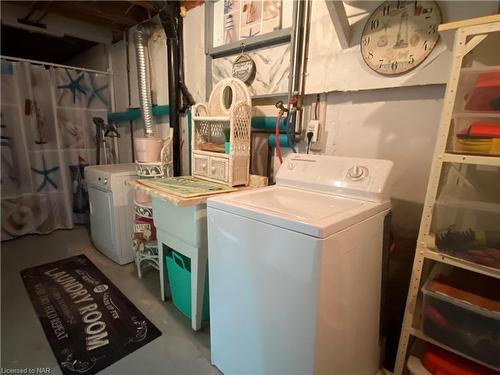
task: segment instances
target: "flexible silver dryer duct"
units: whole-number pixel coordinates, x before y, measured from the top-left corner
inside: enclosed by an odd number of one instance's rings
[[[149,23],[144,23],[138,25],[134,34],[134,38],[136,55],[139,90],[139,96],[143,119],[144,125],[144,135],[147,137],[154,137],[153,125],[152,106],[150,82],[148,75],[148,64],[147,43],[153,29],[153,24]]]

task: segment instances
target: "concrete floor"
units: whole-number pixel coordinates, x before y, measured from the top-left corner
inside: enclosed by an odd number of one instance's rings
[[[26,291],[19,272],[23,269],[84,253],[158,328],[162,332],[161,336],[103,370],[99,374],[139,374],[143,375],[168,374],[221,374],[218,370],[210,364],[209,331],[207,326],[197,332],[191,330],[190,321],[175,309],[171,301],[163,303],[160,299],[160,288],[157,270],[145,268],[142,280],[138,279],[136,271],[132,264],[120,266],[109,260],[94,248],[90,241],[87,229],[81,225],[72,230],[60,230],[45,236],[32,235],[1,243],[1,360],[2,374],[6,368],[15,369],[48,367],[52,369],[52,374],[61,374],[60,370]]]

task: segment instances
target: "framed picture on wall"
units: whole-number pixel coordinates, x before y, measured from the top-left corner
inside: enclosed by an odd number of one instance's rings
[[[213,4],[213,47],[218,47],[276,31],[288,26],[291,22],[292,12],[292,7],[284,7],[283,0],[219,0]]]

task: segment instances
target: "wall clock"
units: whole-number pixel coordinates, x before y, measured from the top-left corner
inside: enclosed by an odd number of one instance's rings
[[[438,25],[443,21],[439,5],[434,1],[384,1],[371,15],[365,25],[360,43],[362,56],[366,64],[376,72],[386,75],[394,75],[407,72],[415,68],[425,60],[436,45],[439,38]]]

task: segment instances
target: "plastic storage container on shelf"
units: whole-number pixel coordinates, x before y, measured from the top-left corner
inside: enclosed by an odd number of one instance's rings
[[[425,353],[423,357],[423,367],[427,374],[436,375],[498,375],[499,373],[455,354],[433,345],[428,345]]]
[[[463,111],[483,112],[500,111],[500,66],[477,66],[464,68],[461,71],[459,84],[457,90],[456,102],[454,112],[465,112]]]
[[[457,268],[436,267],[422,289],[424,297],[423,322],[423,333],[433,339],[496,370],[500,370],[500,280]]]
[[[438,251],[482,265],[500,269],[500,194],[497,194],[500,190],[500,168],[489,166],[459,165],[446,163],[441,176],[443,184],[434,206],[432,230],[435,236],[435,244],[429,243]]]
[[[407,361],[407,367],[410,374],[411,375],[434,375],[426,369],[420,359],[421,358],[415,357],[417,356],[410,355]]]
[[[464,112],[453,115],[454,142],[448,147],[448,151],[459,153],[489,155],[500,156],[500,112],[495,112],[478,114]]]
[[[169,250],[165,258],[170,288],[173,304],[187,317],[191,319],[192,314],[191,283],[191,274],[190,259],[174,250]],[[209,304],[208,281],[208,270],[206,273],[202,312],[202,320],[209,320]]]
[[[459,153],[489,155],[500,156],[500,66],[480,66],[464,68],[461,71],[460,80],[458,85],[453,120],[454,141],[447,146],[447,151]]]

